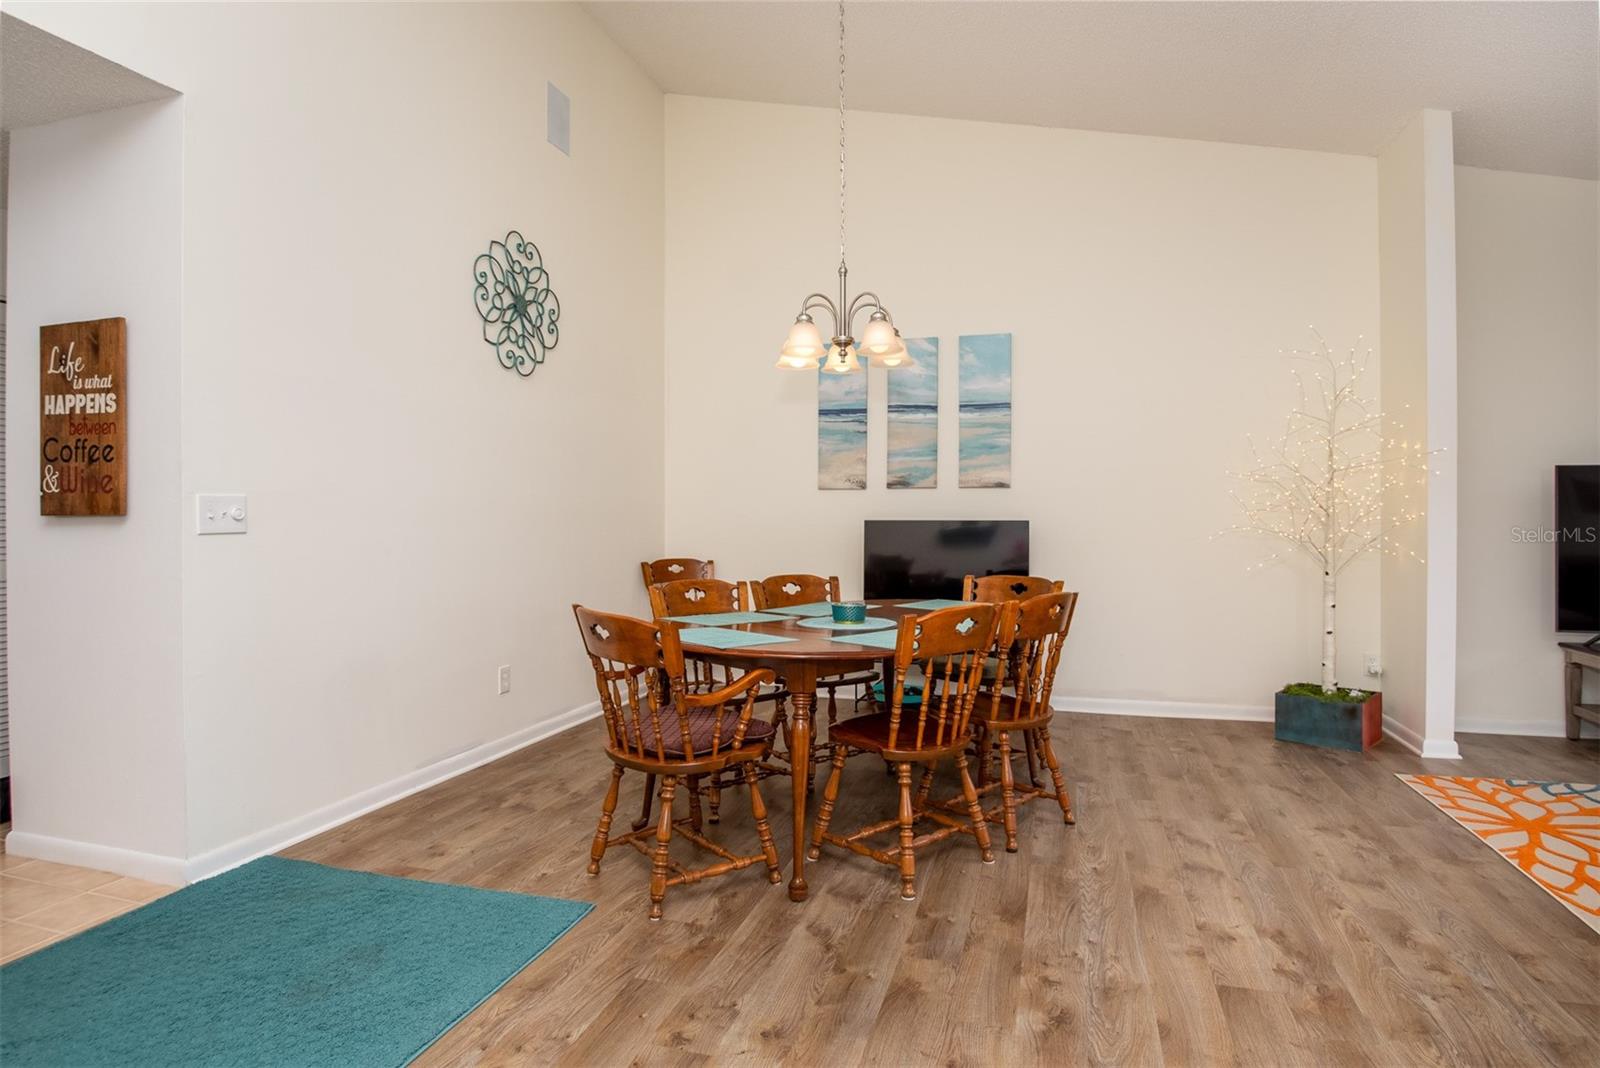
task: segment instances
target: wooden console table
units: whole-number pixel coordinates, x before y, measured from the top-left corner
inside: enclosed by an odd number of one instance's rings
[[[1583,674],[1585,669],[1600,671],[1600,647],[1576,643],[1562,642],[1561,646],[1565,659],[1566,731],[1567,739],[1579,739],[1581,722],[1585,720],[1600,725],[1600,705],[1582,703]]]

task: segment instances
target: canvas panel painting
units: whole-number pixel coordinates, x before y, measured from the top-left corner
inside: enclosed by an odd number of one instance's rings
[[[959,487],[964,488],[1005,488],[1011,486],[1011,334],[1006,334],[961,336],[959,342]]]
[[[937,488],[938,426],[938,378],[939,340],[935,338],[908,338],[904,342],[914,363],[887,372],[888,396],[887,424],[888,454],[887,488]]]
[[[866,490],[867,480],[867,373],[841,375],[818,372],[818,488],[826,490]]]

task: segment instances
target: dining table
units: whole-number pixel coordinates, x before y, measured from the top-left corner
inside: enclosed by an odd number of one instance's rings
[[[713,616],[673,618],[684,625],[679,634],[684,654],[740,671],[770,669],[789,693],[792,705],[790,751],[793,799],[792,822],[792,874],[787,891],[792,901],[804,901],[808,894],[805,869],[808,786],[818,678],[869,670],[881,663],[886,684],[892,687],[895,638],[901,618],[964,602],[945,599],[915,600],[867,600],[867,622],[860,624],[832,623],[832,606],[827,602]]]

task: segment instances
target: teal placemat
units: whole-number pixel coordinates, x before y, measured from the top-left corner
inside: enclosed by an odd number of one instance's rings
[[[807,617],[831,615],[832,605],[828,602],[814,602],[816,603],[803,604],[769,609],[769,611],[786,615]]]
[[[672,621],[710,627],[765,622],[788,622],[786,616],[746,611],[740,612],[713,613],[698,615],[665,617]]]
[[[968,603],[959,600],[941,599],[928,599],[920,601],[903,603],[897,607],[921,610],[934,610],[962,605]]]
[[[717,627],[693,627],[680,630],[680,640],[685,644],[701,645],[721,649],[729,649],[788,642],[795,639],[777,635],[724,629]]]
[[[898,627],[894,630],[879,630],[866,633],[843,635],[835,632],[829,636],[832,641],[839,643],[846,643],[892,650],[896,648],[898,636]]]
[[[797,625],[802,627],[828,629],[843,631],[868,631],[880,628],[896,626],[898,620],[886,618],[868,616],[862,623],[836,623],[830,618],[807,619],[799,621]]]
[[[592,907],[589,903],[383,876],[268,856],[172,894],[0,968],[0,1062],[11,1068],[34,1066],[404,1066],[572,928]]]

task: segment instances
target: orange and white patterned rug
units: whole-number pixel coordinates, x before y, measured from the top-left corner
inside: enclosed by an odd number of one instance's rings
[[[1567,907],[1595,931],[1600,934],[1600,785],[1512,779],[1425,775],[1397,775],[1405,783],[1484,842]]]

